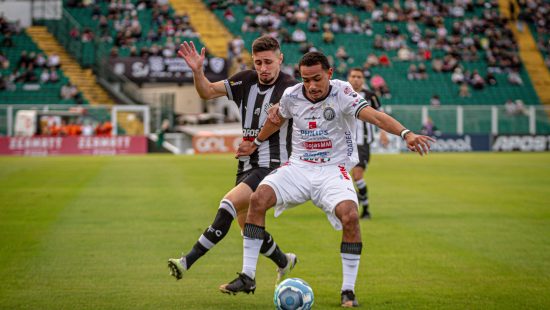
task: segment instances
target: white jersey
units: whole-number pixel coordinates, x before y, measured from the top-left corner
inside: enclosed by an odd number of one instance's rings
[[[292,163],[307,163],[317,165],[344,165],[348,171],[358,162],[357,145],[355,137],[356,125],[356,117],[363,108],[371,105],[364,98],[355,92],[350,83],[339,80],[331,80],[329,93],[324,99],[313,102],[305,97],[303,83],[287,88],[281,98],[279,112],[286,119],[293,118],[292,147],[292,153],[289,160]]]

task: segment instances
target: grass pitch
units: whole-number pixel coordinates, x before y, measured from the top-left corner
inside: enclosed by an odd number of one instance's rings
[[[237,162],[229,156],[153,156],[121,157],[0,158],[0,309],[271,309],[276,267],[268,260],[259,258],[256,295],[227,296],[218,292],[217,286],[232,279],[241,268],[242,242],[237,224],[233,225],[227,237],[188,272],[183,280],[176,281],[168,275],[166,260],[188,250],[212,220],[220,199],[233,185]],[[364,245],[356,291],[362,308],[381,309],[550,309],[550,154],[479,154],[431,154],[425,158],[413,155],[374,155],[366,176],[374,220],[361,222]],[[340,233],[333,230],[323,214],[309,203],[285,213],[275,220],[269,212],[267,227],[283,250],[296,252],[301,260],[290,276],[304,278],[314,288],[316,309],[338,309],[341,282]]]

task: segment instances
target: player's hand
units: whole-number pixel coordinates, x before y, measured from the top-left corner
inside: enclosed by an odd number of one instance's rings
[[[408,149],[411,151],[419,153],[421,156],[428,153],[431,147],[429,142],[433,142],[437,141],[433,138],[428,136],[420,135],[416,135],[415,133],[411,132],[405,136],[405,137]]]
[[[238,158],[242,156],[248,156],[250,155],[256,150],[257,146],[251,141],[247,141],[242,141],[239,146],[237,151],[236,154],[235,158]]]
[[[283,121],[279,114],[279,104],[277,103],[268,109],[268,117],[271,122],[278,126],[279,125],[281,125],[282,121]]]
[[[188,43],[189,42],[185,41],[181,44],[177,54],[184,59],[187,64],[194,72],[198,71],[202,71],[203,67],[203,63],[205,58],[205,50],[204,46],[201,50],[200,56],[198,53],[192,40]]]

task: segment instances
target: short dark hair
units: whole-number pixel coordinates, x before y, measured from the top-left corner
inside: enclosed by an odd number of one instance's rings
[[[299,63],[299,68],[302,66],[306,66],[308,67],[320,64],[324,70],[329,70],[330,66],[329,62],[327,58],[324,54],[320,52],[315,51],[313,52],[309,52],[304,55],[301,59]]]
[[[252,48],[252,52],[254,53],[266,51],[280,51],[280,46],[278,41],[272,37],[267,35],[265,35],[260,37],[253,41]]]
[[[364,73],[362,68],[358,67],[354,67],[350,69],[349,68],[348,75],[349,77],[349,73],[350,75],[352,71],[355,71],[360,72],[363,77],[364,77]]]

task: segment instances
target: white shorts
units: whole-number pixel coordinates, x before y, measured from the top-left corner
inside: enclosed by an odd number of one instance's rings
[[[334,211],[336,206],[341,202],[347,200],[353,201],[358,204],[356,191],[351,177],[343,165],[340,166],[336,165],[318,166],[306,164],[302,165],[293,163],[284,165],[276,169],[263,180],[260,185],[264,184],[273,188],[277,198],[277,202],[275,208],[275,217],[277,217],[285,210],[297,206],[310,200],[318,207],[324,211],[333,227],[337,230],[342,230],[342,225],[340,221],[336,216]]]

